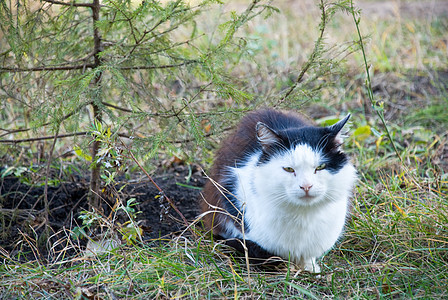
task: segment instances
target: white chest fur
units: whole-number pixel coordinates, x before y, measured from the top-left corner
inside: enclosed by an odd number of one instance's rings
[[[255,165],[260,156],[254,155],[243,168],[235,168],[231,169],[237,180],[236,196],[243,209],[244,221],[249,228],[240,236],[255,242],[268,251],[284,258],[288,258],[302,266],[305,270],[319,272],[320,270],[315,260],[331,248],[341,235],[347,215],[349,197],[356,177],[356,172],[353,166],[348,162],[337,174],[321,173],[319,178],[312,173],[303,175],[317,190],[312,197],[303,197],[303,192],[299,188],[302,178],[293,177],[282,170],[281,166],[284,162],[284,158],[274,159],[262,167]],[[311,155],[308,159],[311,164],[315,164]],[[306,164],[300,161],[301,166],[306,169]]]

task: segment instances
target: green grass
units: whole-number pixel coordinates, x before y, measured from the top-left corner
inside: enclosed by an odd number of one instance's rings
[[[0,247],[0,299],[126,299],[179,298],[222,299],[226,298],[321,299],[329,298],[346,299],[440,299],[448,297],[448,182],[446,158],[448,151],[446,129],[448,125],[446,80],[448,23],[446,18],[435,16],[428,18],[409,18],[371,17],[368,11],[361,16],[361,33],[369,35],[365,45],[376,101],[384,101],[386,123],[394,139],[403,162],[399,160],[390,142],[384,135],[385,128],[372,110],[366,94],[363,61],[359,52],[349,56],[341,63],[339,71],[318,79],[325,83],[321,91],[307,98],[306,89],[301,91],[303,98],[295,98],[284,107],[300,108],[310,115],[336,116],[349,110],[353,116],[352,133],[364,126],[370,130],[364,135],[353,135],[347,139],[346,149],[352,156],[359,172],[359,181],[352,203],[352,213],[343,238],[321,261],[323,274],[319,277],[299,271],[288,263],[283,269],[267,270],[246,266],[244,261],[232,258],[228,249],[211,241],[199,231],[197,239],[185,235],[164,244],[122,246],[109,253],[97,256],[87,256],[74,244],[67,243],[67,247],[78,251],[74,257],[61,257],[46,264],[35,261],[23,263]],[[310,6],[310,12],[297,18],[298,12],[283,7],[284,15],[274,15],[267,20],[256,19],[239,34],[250,36],[254,53],[252,62],[245,62],[231,71],[238,77],[246,77],[247,91],[260,96],[260,102],[274,103],[280,93],[296,74],[310,52],[318,33],[316,21],[320,11]],[[344,45],[343,41],[357,39],[356,30],[350,16],[341,16],[333,21],[326,37],[327,44]]]
[[[393,176],[380,171],[375,181],[363,179],[353,203],[352,218],[347,227],[344,239],[322,259],[323,272],[320,277],[300,272],[291,265],[286,265],[283,269],[269,271],[256,268],[247,268],[243,261],[233,259],[223,246],[217,246],[204,237],[196,239],[181,237],[164,245],[124,246],[104,255],[87,257],[82,255],[45,265],[37,263],[19,263],[13,259],[3,257],[0,286],[3,298],[75,298],[95,296],[108,299],[121,298],[145,299],[154,298],[238,298],[242,297],[269,298],[322,298],[326,297],[366,299],[378,297],[426,298],[447,296],[448,272],[448,211],[446,182],[440,182],[436,179],[416,184],[400,174]]]

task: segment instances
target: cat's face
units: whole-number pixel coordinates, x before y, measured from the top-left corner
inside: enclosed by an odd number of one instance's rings
[[[309,145],[301,144],[292,149],[272,158],[266,163],[258,166],[256,178],[258,182],[259,189],[266,190],[265,194],[270,194],[272,199],[276,201],[288,202],[299,205],[313,205],[329,197],[331,192],[340,185],[344,185],[343,178],[339,173],[332,173],[327,169],[328,159],[321,153],[314,151]]]
[[[341,151],[340,146],[342,140],[338,134],[347,120],[347,117],[342,124],[332,127],[320,128],[314,127],[294,129],[283,132],[275,132],[262,124],[257,125],[258,136],[263,149],[255,174],[254,183],[259,191],[266,195],[270,195],[270,199],[275,202],[296,204],[305,206],[314,205],[322,201],[331,201],[338,198],[338,193],[346,193],[351,189],[355,176],[355,171],[345,154]]]

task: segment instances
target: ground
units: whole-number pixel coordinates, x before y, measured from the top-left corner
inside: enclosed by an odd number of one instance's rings
[[[39,239],[43,234],[45,226],[43,194],[44,196],[44,186],[34,186],[21,182],[19,178],[12,176],[8,176],[0,180],[0,191],[2,206],[2,227],[0,239],[0,244],[11,256],[15,256],[18,251],[27,252],[27,258],[32,259],[35,254],[23,241]],[[135,210],[141,212],[137,214],[137,222],[143,230],[143,240],[148,241],[162,237],[170,237],[184,227],[181,218],[170,206],[169,202],[161,196],[155,186],[148,180],[142,180],[137,183],[130,181],[123,180],[118,182],[115,188],[125,186],[119,193],[115,192],[114,195],[120,195],[121,201],[126,201],[135,197],[137,204]],[[81,226],[82,221],[79,217],[81,212],[89,210],[87,199],[88,193],[88,185],[82,176],[73,177],[73,181],[54,186],[48,187],[49,217],[49,225],[51,230],[49,242],[29,243],[38,245],[39,257],[45,259],[49,249],[68,236],[67,232],[73,231],[74,227]],[[189,222],[193,221],[199,214],[198,202],[201,188],[205,180],[198,166],[188,166],[179,164],[166,167],[160,167],[153,178],[166,195],[170,199]],[[122,223],[130,219],[122,215],[110,214],[114,199],[104,203],[104,216],[114,215]],[[85,247],[86,239],[81,239],[80,243]]]
[[[50,185],[48,190],[50,239],[46,242],[44,215],[44,192],[43,181],[34,179],[35,185],[29,184],[30,180],[24,180],[26,176],[7,176],[0,179],[0,198],[2,210],[0,245],[13,257],[20,251],[27,254],[26,259],[33,259],[37,255],[32,251],[32,244],[37,246],[40,258],[47,258],[50,249],[57,250],[53,247],[71,235],[67,233],[82,225],[82,221],[79,217],[81,212],[89,210],[87,199],[88,195],[88,170],[83,174],[77,174],[65,179],[58,185]],[[127,179],[123,176],[118,178],[114,186],[107,187],[103,196],[107,199],[103,205],[105,219],[117,221],[123,223],[129,220],[128,216],[115,212],[111,214],[111,210],[118,198],[124,204],[130,199],[135,198],[137,204],[134,208],[138,212],[136,220],[143,231],[143,239],[147,242],[161,237],[171,238],[185,228],[181,217],[160,194],[156,187],[146,177]],[[443,71],[433,73],[428,76],[418,76],[398,77],[392,74],[380,74],[376,76],[372,86],[375,96],[388,102],[391,108],[386,115],[387,121],[396,118],[405,119],[406,109],[411,103],[423,107],[427,105],[425,95],[437,94],[437,86],[446,84],[447,72]],[[173,160],[177,162],[168,164],[160,162],[155,162],[158,166],[153,178],[168,197],[173,200],[176,206],[190,224],[200,215],[199,202],[201,189],[206,179],[201,167],[197,165],[190,165]],[[448,168],[447,162],[448,148],[443,142],[433,159],[441,172],[446,172]],[[402,145],[413,144],[418,137],[411,131],[408,133],[402,132]],[[317,106],[311,106],[306,113],[316,118],[324,117],[326,112]],[[437,120],[428,121],[437,132]],[[88,240],[82,238],[79,242],[82,250]],[[373,114],[370,107],[366,105],[366,114]],[[30,241],[28,245],[23,240]]]

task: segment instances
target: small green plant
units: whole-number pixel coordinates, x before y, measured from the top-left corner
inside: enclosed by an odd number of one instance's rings
[[[142,237],[143,231],[138,225],[136,219],[137,215],[141,212],[135,210],[134,206],[138,205],[135,198],[131,198],[126,202],[126,206],[122,205],[118,206],[117,210],[123,210],[130,219],[119,226],[119,231],[122,235],[122,240],[126,242],[126,244],[130,245],[138,242],[142,242]]]
[[[30,170],[29,169],[25,167],[18,167],[13,166],[5,168],[1,172],[1,177],[3,178],[10,175],[14,175],[16,177],[20,177]]]
[[[400,160],[402,160],[401,155],[395,143],[391,132],[390,132],[384,116],[384,101],[376,101],[373,93],[372,84],[369,67],[365,51],[365,45],[363,41],[363,37],[361,34],[359,26],[360,20],[360,11],[355,9],[354,5],[352,0],[350,0],[350,8],[349,12],[351,13],[359,39],[359,45],[362,55],[365,69],[366,79],[365,84],[367,91],[367,95],[371,105],[373,109],[376,113],[384,127],[387,136],[396,154]]]
[[[90,158],[93,165],[102,165],[102,173],[100,175],[104,183],[104,190],[108,189],[110,193],[110,197],[115,203],[108,217],[104,217],[102,208],[92,208],[92,211],[83,211],[79,217],[82,221],[82,225],[74,228],[73,233],[75,237],[88,237],[86,231],[95,232],[99,228],[101,232],[107,231],[120,233],[122,239],[127,244],[131,244],[142,241],[142,230],[139,226],[137,220],[137,216],[140,212],[136,211],[134,207],[138,204],[135,198],[131,198],[125,201],[121,200],[119,193],[124,187],[124,185],[117,190],[115,188],[117,184],[115,177],[126,169],[129,163],[125,159],[127,158],[125,152],[129,150],[123,147],[117,134],[112,133],[111,128],[95,119],[89,132],[92,137],[92,143],[97,142],[101,145],[96,156],[92,158],[87,156],[79,149],[79,156]],[[117,217],[122,212],[126,220],[120,224]]]
[[[81,211],[79,218],[82,222],[82,224],[73,228],[72,233],[72,238],[79,239],[86,238],[90,240],[95,237],[99,233],[103,236],[105,232],[107,236],[111,236],[114,232],[120,234],[122,241],[129,245],[137,243],[142,241],[142,235],[143,231],[139,226],[137,220],[137,216],[140,212],[135,210],[134,206],[138,205],[134,198],[130,198],[124,203],[117,201],[108,217],[94,211]],[[125,213],[123,214],[127,220],[121,223],[119,222],[117,217],[121,211]]]
[[[77,226],[73,228],[72,233],[72,237],[76,238],[76,239],[89,237],[88,231],[89,233],[89,231],[100,223],[103,223],[104,218],[99,214],[94,212],[86,211],[81,211],[80,214],[79,218],[82,222],[81,226]]]
[[[46,177],[41,174],[43,170],[42,166],[38,166],[30,165],[29,167],[19,166],[11,166],[4,169],[0,172],[1,176],[0,177],[4,178],[8,176],[13,176],[19,179],[20,182],[30,186],[34,186],[35,187],[40,186],[44,186],[46,181],[48,186],[57,186],[61,183],[62,179],[60,178],[55,178],[51,177],[47,179]],[[53,165],[52,168],[56,168]]]
[[[126,158],[122,155],[123,147],[119,142],[117,133],[111,133],[111,127],[104,125],[97,120],[95,120],[90,131],[90,133],[93,138],[91,143],[97,142],[101,145],[96,156],[93,159],[92,166],[101,165],[104,167],[104,171],[101,177],[103,179],[105,186],[113,184],[115,176],[126,168],[127,166],[123,159]]]

